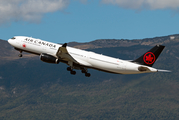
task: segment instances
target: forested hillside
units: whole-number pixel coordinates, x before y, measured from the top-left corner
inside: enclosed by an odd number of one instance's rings
[[[38,120],[61,119],[65,120],[80,119],[84,120],[86,119],[90,120],[99,119],[103,120],[112,119],[110,120],[117,119],[122,120],[129,119],[133,120],[144,119],[148,120],[155,119],[167,120],[170,119],[179,119],[179,63],[179,35],[173,35],[169,36],[138,40],[98,40],[87,43],[69,43],[70,46],[88,50],[118,58],[129,60],[135,59],[141,55],[152,47],[157,44],[161,44],[166,46],[164,50],[156,62],[153,67],[161,69],[167,69],[173,71],[170,73],[156,73],[132,75],[127,75],[113,74],[102,72],[95,70],[89,70],[91,77],[87,78],[79,71],[77,71],[77,75],[73,76],[66,69],[67,65],[61,63],[57,65],[45,63],[39,60],[39,57],[26,54],[24,58],[18,58],[18,52],[13,49],[6,41],[0,41],[1,46],[0,59],[1,60],[0,67],[0,119],[5,120]]]

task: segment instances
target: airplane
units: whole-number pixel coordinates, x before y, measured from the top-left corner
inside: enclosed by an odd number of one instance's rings
[[[155,46],[147,52],[145,53],[140,57],[134,60],[129,61],[111,57],[99,54],[89,51],[87,51],[67,46],[67,43],[62,44],[58,44],[30,37],[22,36],[14,36],[14,37],[8,40],[9,44],[13,46],[14,48],[20,52],[19,57],[22,57],[22,51],[38,55],[40,56],[40,60],[44,62],[56,64],[59,64],[60,61],[61,62],[66,64],[70,67],[67,67],[67,71],[70,71],[71,74],[75,76],[76,72],[74,69],[81,70],[81,72],[85,74],[86,77],[90,77],[91,75],[92,74],[88,73],[88,69],[95,69],[101,71],[118,74],[132,74],[149,73],[160,72],[158,71],[165,72],[171,72],[167,70],[160,70],[152,67],[155,62],[165,46],[161,45],[157,45]]]

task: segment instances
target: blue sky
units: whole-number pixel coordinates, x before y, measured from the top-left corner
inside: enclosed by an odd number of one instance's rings
[[[60,43],[76,41],[77,42],[87,42],[92,41],[98,39],[137,39],[150,38],[160,36],[164,36],[174,34],[179,34],[179,0],[113,0],[26,0],[26,2],[23,0],[10,0],[6,1],[0,0],[1,3],[0,8],[0,38],[6,40],[14,36],[27,36],[41,39],[53,42]]]

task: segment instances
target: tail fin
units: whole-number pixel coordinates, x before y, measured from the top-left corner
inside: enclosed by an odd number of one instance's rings
[[[155,62],[160,54],[164,48],[166,46],[159,45],[157,45],[150,50],[137,59],[133,61],[131,61],[139,64],[148,66],[152,67]]]

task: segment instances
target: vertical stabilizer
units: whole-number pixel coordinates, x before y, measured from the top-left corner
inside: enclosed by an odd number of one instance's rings
[[[138,64],[144,65],[152,67],[153,65],[157,59],[159,55],[160,55],[163,50],[165,46],[161,45],[157,45],[150,50],[137,59],[131,62],[134,62]]]

